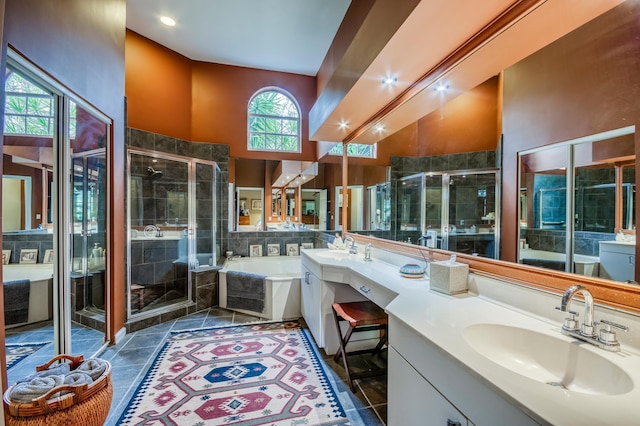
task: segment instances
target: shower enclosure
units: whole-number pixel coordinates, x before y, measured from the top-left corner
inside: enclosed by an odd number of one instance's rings
[[[397,240],[418,243],[431,247],[491,258],[498,258],[499,236],[499,176],[497,170],[476,170],[461,172],[422,173],[402,178],[397,182],[398,223]]]
[[[193,272],[216,264],[219,245],[216,240],[216,190],[220,172],[217,163],[153,151],[131,148],[128,152],[128,273],[128,317],[147,317],[179,307],[192,305],[194,296],[191,283]]]

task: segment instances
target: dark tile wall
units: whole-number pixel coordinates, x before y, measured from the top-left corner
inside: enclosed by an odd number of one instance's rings
[[[225,251],[232,250],[234,255],[249,256],[249,246],[258,244],[262,246],[262,255],[267,256],[267,244],[278,244],[280,247],[280,255],[286,255],[286,244],[291,244],[314,243],[314,247],[318,247],[317,239],[322,233],[315,231],[267,231],[263,232],[229,232],[228,237],[225,242]]]
[[[531,249],[562,253],[566,253],[566,234],[565,230],[544,229],[521,229],[521,239],[525,239]],[[599,256],[599,241],[608,241],[615,240],[615,234],[610,233],[589,232],[575,231],[574,250],[576,254],[592,256]]]
[[[11,250],[10,263],[19,263],[21,250],[26,249],[38,249],[38,263],[42,263],[46,249],[53,249],[53,234],[48,234],[46,230],[38,231],[31,230],[26,232],[4,233],[3,234],[2,250]]]

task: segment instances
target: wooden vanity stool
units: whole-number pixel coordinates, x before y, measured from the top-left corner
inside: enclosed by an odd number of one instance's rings
[[[349,355],[355,355],[368,353],[377,354],[387,342],[387,329],[388,319],[386,314],[382,308],[370,301],[358,301],[360,302],[334,303],[332,306],[333,313],[340,343],[340,347],[334,357],[336,363],[342,355],[344,366],[351,391],[355,393],[353,381],[355,379],[377,376],[386,374],[387,368],[370,369],[367,371],[357,372],[353,372],[350,367],[348,361]],[[366,349],[347,352],[346,347],[353,333],[381,330],[382,332],[379,338],[378,344],[372,349]],[[349,327],[344,337],[341,332],[340,323],[345,321],[349,322]]]

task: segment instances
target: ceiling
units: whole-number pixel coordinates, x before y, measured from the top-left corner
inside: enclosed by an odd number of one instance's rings
[[[315,76],[352,0],[136,0],[126,0],[127,28],[175,51],[193,60]],[[169,16],[177,22],[173,28],[160,23],[161,16]]]
[[[625,0],[601,0],[589,2],[571,2],[560,0],[422,0],[386,42],[364,70],[352,79],[352,69],[336,69],[334,73],[351,78],[349,86],[326,87],[309,114],[310,140],[372,144],[381,140],[440,107],[444,103],[473,88],[546,45]],[[134,31],[194,60],[288,72],[315,76],[351,1],[339,0],[127,0],[127,27]],[[369,40],[359,31],[349,47],[356,57],[367,49]],[[370,12],[364,23],[375,30],[385,16]],[[171,15],[178,24],[170,29],[159,22],[161,15]],[[372,10],[388,10],[389,2],[375,2]],[[441,82],[450,88],[445,94],[432,89]],[[389,76],[397,78],[391,86],[381,85],[382,79]]]

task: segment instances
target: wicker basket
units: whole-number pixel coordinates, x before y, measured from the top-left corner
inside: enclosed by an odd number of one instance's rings
[[[75,385],[64,385],[51,389],[47,394],[35,399],[30,403],[19,403],[11,402],[8,397],[11,387],[4,393],[3,399],[7,415],[7,426],[40,426],[69,425],[98,426],[103,425],[108,415],[112,400],[113,390],[111,379],[111,366],[106,360],[107,366],[105,372],[91,384]],[[69,361],[71,370],[77,368],[84,360],[83,356],[58,355],[47,363],[37,367],[35,371],[41,371],[46,369],[55,362],[62,359]],[[49,398],[60,391],[70,392],[58,397]]]

